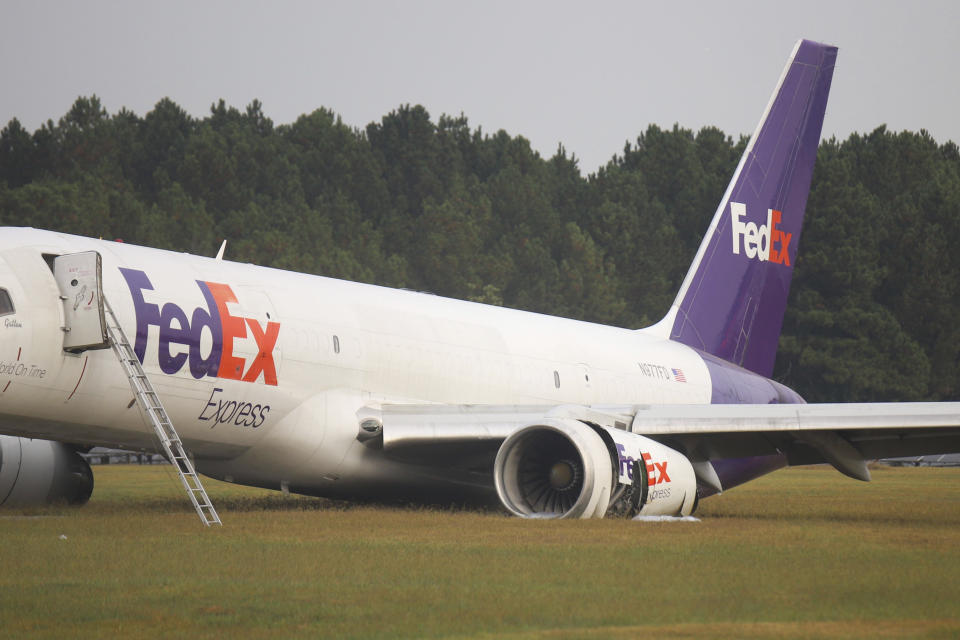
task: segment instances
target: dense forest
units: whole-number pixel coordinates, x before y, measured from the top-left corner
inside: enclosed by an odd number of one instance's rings
[[[0,131],[0,225],[37,227],[208,255],[227,237],[229,259],[416,290],[627,327],[642,327],[660,318],[668,308],[745,145],[713,127],[697,131],[650,127],[595,173],[583,178],[576,159],[561,146],[549,160],[540,156],[523,137],[471,129],[465,117],[441,116],[435,123],[421,106],[403,106],[362,130],[348,127],[333,113],[322,108],[287,125],[275,126],[256,100],[242,111],[219,102],[203,120],[192,117],[167,98],[142,118],[125,109],[111,116],[96,97],[79,98],[65,116],[30,133],[14,118]],[[940,400],[960,398],[960,253],[951,244],[960,234],[960,152],[952,141],[939,145],[925,132],[891,132],[882,127],[870,133],[821,142],[775,375],[812,401]]]

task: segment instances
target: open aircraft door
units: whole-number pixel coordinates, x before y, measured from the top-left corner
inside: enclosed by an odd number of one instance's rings
[[[96,250],[59,256],[54,259],[54,276],[58,286],[64,311],[64,350],[74,352],[109,347],[103,305],[101,256]]]

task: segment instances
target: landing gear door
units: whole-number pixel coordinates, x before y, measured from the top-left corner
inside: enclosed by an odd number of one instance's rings
[[[101,257],[97,251],[84,252],[59,256],[54,259],[54,275],[60,292],[64,310],[64,351],[78,352],[91,349],[101,349],[109,346],[105,323],[101,282]]]

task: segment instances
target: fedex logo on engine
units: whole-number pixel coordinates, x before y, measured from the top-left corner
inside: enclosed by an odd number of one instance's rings
[[[641,456],[647,475],[648,486],[653,486],[662,483],[667,483],[671,481],[667,471],[668,461],[658,462],[652,461],[652,457],[650,453],[642,452]],[[627,455],[625,446],[618,443],[616,446],[618,454],[619,472],[621,479],[625,476],[632,484],[634,473],[634,465],[635,459],[631,456]]]
[[[732,247],[734,255],[740,255],[741,245],[748,259],[756,258],[762,261],[768,261],[790,267],[790,262],[788,250],[792,234],[784,232],[777,228],[782,219],[782,211],[768,209],[767,218],[767,224],[758,226],[753,222],[742,223],[741,219],[746,215],[746,205],[742,203],[730,202],[730,212],[732,224]]]
[[[150,326],[157,326],[159,334],[157,356],[160,368],[166,374],[178,373],[187,363],[192,376],[198,379],[207,376],[254,382],[262,378],[267,385],[278,385],[273,351],[279,335],[280,323],[269,320],[264,328],[257,319],[231,315],[227,303],[239,303],[230,285],[196,280],[196,283],[206,303],[206,307],[197,307],[189,314],[174,302],[165,302],[162,307],[155,303],[146,301],[143,291],[153,291],[154,287],[145,273],[139,270],[119,268],[130,290],[136,313],[136,339],[134,351],[140,362],[144,363]],[[235,354],[237,341],[250,337],[257,346],[257,354],[248,360]],[[201,351],[201,340],[205,328],[212,339],[208,354]]]

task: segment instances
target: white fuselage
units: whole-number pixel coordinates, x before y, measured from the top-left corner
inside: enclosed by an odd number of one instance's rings
[[[17,312],[0,320],[0,432],[82,444],[151,449],[156,447],[114,353],[108,349],[69,354],[63,350],[64,304],[44,256],[95,250],[102,256],[104,297],[111,304],[131,344],[143,333],[143,363],[180,435],[204,474],[277,489],[282,484],[318,494],[338,495],[351,486],[385,481],[384,469],[391,464],[356,442],[358,409],[383,403],[454,404],[645,404],[710,403],[711,383],[707,368],[694,349],[645,333],[415,293],[37,230],[8,228],[0,230],[0,285],[9,291]],[[211,358],[219,345],[223,366],[198,376],[191,357]],[[225,330],[220,346],[202,320],[217,313]],[[132,287],[120,268],[145,275],[153,289]],[[134,307],[137,296],[157,314],[151,321]],[[199,282],[218,292],[222,307],[212,306]],[[199,338],[190,356],[189,333]],[[233,372],[226,371],[227,355]]]

